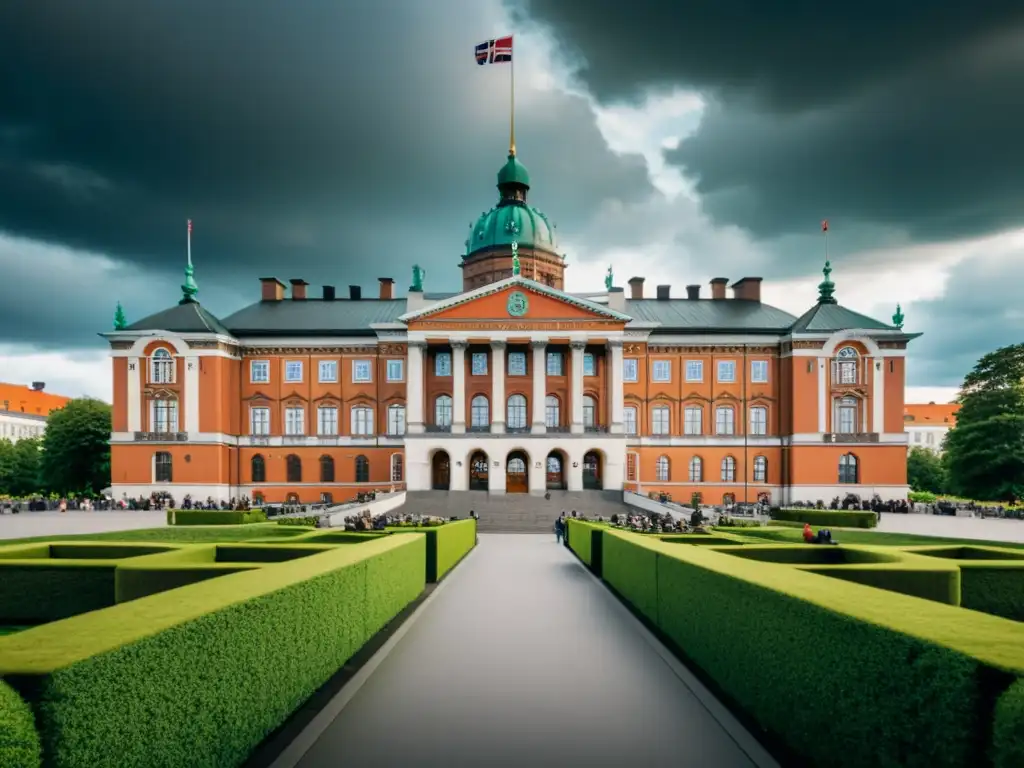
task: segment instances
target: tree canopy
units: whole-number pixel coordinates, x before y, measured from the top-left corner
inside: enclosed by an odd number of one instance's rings
[[[934,451],[919,447],[912,447],[908,453],[907,464],[908,483],[914,491],[924,491],[936,494],[941,494],[947,492],[947,480],[946,469],[940,456]]]
[[[110,457],[109,442],[111,430],[111,407],[102,401],[87,398],[73,400],[50,415],[43,439],[41,474],[48,490],[64,495],[89,492],[98,493],[110,485]]]
[[[7,439],[0,440],[0,494],[18,497],[32,494],[40,491],[40,442],[37,438],[19,440],[16,444]]]
[[[1024,497],[1024,343],[1001,348],[982,357],[964,380],[958,400],[960,404],[956,425],[946,436],[944,461],[947,468],[950,490],[960,496],[982,500],[1008,500]]]

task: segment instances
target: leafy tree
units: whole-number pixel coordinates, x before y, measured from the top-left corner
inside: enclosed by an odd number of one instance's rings
[[[946,469],[940,455],[928,449],[913,446],[908,453],[907,466],[908,481],[913,491],[925,491],[937,494],[946,492],[947,482]]]
[[[22,439],[15,443],[5,439],[0,441],[0,493],[12,496],[28,496],[40,491],[39,475],[40,469],[40,441],[36,439]]]
[[[1024,496],[1024,343],[1001,348],[982,357],[964,380],[958,400],[960,404],[956,425],[946,436],[944,461],[947,469],[950,490],[960,496],[982,500],[1008,500]]]
[[[109,442],[111,430],[111,407],[105,403],[91,398],[74,399],[50,415],[44,435],[41,472],[47,489],[63,495],[87,492],[97,493],[110,485],[110,459]]]

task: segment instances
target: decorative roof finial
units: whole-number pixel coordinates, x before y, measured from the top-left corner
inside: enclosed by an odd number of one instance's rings
[[[611,265],[609,265],[607,271],[604,282],[605,282],[605,288],[610,291],[613,286],[613,270]]]
[[[896,313],[892,317],[892,321],[894,326],[901,330],[902,330],[904,324],[905,318],[901,310],[901,305],[897,303]]]
[[[818,304],[837,304],[835,297],[834,299],[835,285],[830,278],[832,269],[829,261],[826,261],[823,270],[824,280],[818,285],[819,293]]]
[[[511,248],[513,256],[512,259],[512,270],[513,276],[520,276],[520,262],[518,254],[518,243],[514,239],[511,244]]]
[[[128,324],[121,304],[118,300],[116,307],[114,318],[114,330],[121,331],[126,329]]]
[[[409,291],[418,292],[423,292],[423,280],[425,276],[425,271],[418,265],[414,265],[412,269],[412,284]]]
[[[190,218],[187,224],[187,264],[185,270],[185,281],[181,288],[183,293],[183,297],[179,304],[192,303],[196,301],[195,297],[198,292],[198,287],[194,277],[194,269],[191,258],[191,237],[193,225]]]

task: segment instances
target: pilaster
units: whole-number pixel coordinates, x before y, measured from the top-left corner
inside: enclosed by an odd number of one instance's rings
[[[532,419],[531,432],[535,434],[543,434],[547,432],[545,415],[546,393],[546,340],[535,340],[530,343],[532,350],[533,386],[532,407]]]
[[[492,399],[490,410],[491,420],[491,433],[500,434],[505,432],[506,416],[507,409],[505,394],[505,359],[506,343],[502,341],[492,341],[491,345]],[[501,490],[504,491],[504,473],[502,473]]]
[[[586,341],[576,340],[570,343],[571,357],[571,411],[572,415],[570,430],[572,434],[584,434],[583,395],[583,364]]]
[[[408,370],[406,388],[407,420],[406,429],[409,434],[419,434],[425,432],[423,407],[424,399],[424,359],[426,344],[421,341],[409,341],[408,346]]]
[[[453,383],[453,413],[452,434],[459,434],[465,433],[466,425],[465,379],[466,375],[465,354],[467,346],[467,342],[463,340],[451,340],[450,344],[453,350],[452,359]]]

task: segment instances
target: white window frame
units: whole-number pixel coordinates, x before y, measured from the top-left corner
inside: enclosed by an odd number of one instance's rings
[[[331,405],[318,406],[317,413],[317,434],[325,436],[338,435],[338,410],[337,406]]]
[[[638,358],[623,358],[623,368],[622,372],[623,378],[623,382],[632,383],[638,382]]]
[[[509,352],[508,356],[507,375],[512,376],[524,376],[528,375],[527,356],[525,352]]]
[[[338,383],[338,360],[320,360],[318,363],[318,383]]]
[[[270,435],[271,429],[271,421],[270,408],[266,406],[254,406],[250,408],[250,435],[255,436],[265,436]]]
[[[397,436],[404,435],[406,422],[405,418],[406,410],[404,405],[392,404],[387,408],[388,420],[388,436]]]
[[[597,371],[596,358],[594,353],[584,352],[583,359],[583,376],[597,376]]]
[[[736,482],[736,460],[731,456],[724,456],[721,462],[721,482]]]
[[[685,364],[685,382],[698,383],[703,382],[703,370],[704,360],[687,360]]]
[[[404,461],[402,453],[396,453],[391,455],[390,466],[390,472],[391,482],[395,483],[400,482],[404,482]]]
[[[684,435],[703,435],[703,408],[693,405],[684,407]]]
[[[285,435],[294,436],[306,435],[305,414],[305,409],[300,406],[291,406],[285,408]]]
[[[845,385],[854,385],[860,383],[860,355],[855,348],[847,346],[839,349],[832,363],[832,375],[834,383]]]
[[[670,461],[667,455],[660,455],[656,461],[656,482],[670,482]]]
[[[153,353],[150,359],[149,382],[157,384],[173,384],[175,381],[175,371],[176,367],[174,358],[168,350],[164,348],[157,348]]]
[[[350,411],[351,436],[356,437],[368,437],[375,435],[374,408],[363,405],[354,405]]]
[[[269,383],[270,379],[270,364],[269,360],[250,360],[250,383]]]
[[[583,421],[585,429],[588,427],[593,428],[597,426],[597,402],[592,396],[584,395],[582,399],[583,405]]]
[[[833,432],[839,434],[857,434],[859,429],[861,402],[856,398],[848,396],[846,397],[838,398],[834,401],[833,416],[834,421],[833,426]],[[850,420],[852,429],[844,429],[844,415],[850,414]]]
[[[672,369],[671,360],[659,359],[652,361],[652,365],[651,374],[653,382],[670,382],[672,377]]]
[[[748,420],[749,418],[748,427],[750,435],[763,436],[767,435],[768,409],[764,406],[751,406],[749,409]]]
[[[354,359],[351,366],[352,376],[352,383],[372,383],[372,362],[368,359]]]
[[[301,383],[304,379],[304,368],[303,361],[299,360],[284,360],[284,381],[287,383]],[[297,370],[297,375],[293,372]]]
[[[488,354],[485,352],[471,352],[471,376],[487,376],[489,371],[488,364]]]
[[[529,424],[529,400],[523,395],[516,393],[508,397],[506,403],[506,426],[510,429],[525,429]],[[517,418],[513,419],[513,399],[516,399],[516,412]],[[523,404],[521,409],[519,406],[519,399],[521,399]]]
[[[717,364],[716,379],[718,383],[735,383],[736,379],[736,364],[735,360],[718,360]]]
[[[763,455],[758,455],[754,457],[753,464],[753,482],[767,483],[767,457]]]
[[[721,435],[726,436],[735,434],[735,409],[730,406],[717,406],[715,413],[715,423],[716,435]]]
[[[671,409],[667,406],[659,405],[651,408],[651,434],[658,436],[666,436],[671,434]]]
[[[637,427],[638,423],[638,409],[634,406],[624,406],[623,411],[623,422],[625,435],[637,435],[638,431]]]
[[[490,425],[490,406],[489,397],[479,394],[472,397],[470,405],[471,427],[478,428],[486,427]]]
[[[697,456],[692,456],[688,463],[688,472],[689,482],[703,482],[703,462],[701,457]]]
[[[162,434],[172,434],[179,431],[179,416],[178,401],[174,399],[157,398],[150,401],[150,431]],[[158,418],[158,411],[163,411],[167,416],[165,424],[161,425]],[[159,408],[157,404],[166,404],[165,408]]]
[[[751,360],[750,379],[751,383],[760,383],[758,384],[768,383],[768,373],[769,369],[768,360]]]
[[[434,401],[434,425],[438,427],[446,427],[450,428],[452,426],[454,413],[453,406],[453,398],[449,395],[443,394],[437,396]]]
[[[446,378],[453,376],[453,364],[451,352],[439,352],[435,354],[434,376],[440,378]]]
[[[547,352],[546,357],[546,376],[564,376],[564,359],[562,353],[558,352]]]
[[[561,410],[559,397],[552,395],[547,395],[545,399],[545,423],[547,428],[556,428],[560,426]]]

